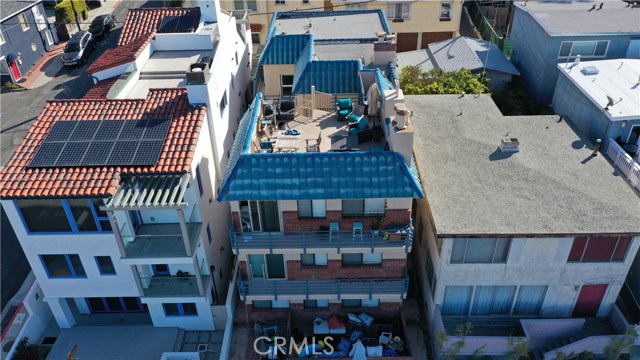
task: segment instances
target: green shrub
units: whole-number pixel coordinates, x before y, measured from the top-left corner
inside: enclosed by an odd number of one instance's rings
[[[75,18],[73,8],[74,7],[79,16],[78,20],[82,21],[87,19],[89,15],[88,14],[89,9],[85,1],[86,0],[64,0],[55,6],[55,13],[56,23],[66,23],[75,22]],[[73,1],[73,5],[72,7],[71,1]]]
[[[436,94],[460,94],[463,92],[471,94],[488,93],[489,91],[488,85],[489,79],[480,75],[473,74],[467,69],[446,72],[440,69],[435,69],[425,72],[416,66],[407,66],[402,68],[399,78],[400,82],[400,86],[405,95]]]

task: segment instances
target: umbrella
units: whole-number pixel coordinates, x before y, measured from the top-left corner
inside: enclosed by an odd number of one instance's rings
[[[367,359],[366,354],[366,350],[364,346],[359,339],[353,346],[352,349],[349,354],[350,357],[355,360],[365,360]]]
[[[367,93],[368,107],[368,115],[377,115],[380,105],[379,101],[381,97],[379,89],[377,83],[374,82],[369,88]]]

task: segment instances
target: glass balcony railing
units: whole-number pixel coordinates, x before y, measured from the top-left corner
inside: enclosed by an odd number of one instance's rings
[[[189,256],[185,244],[179,223],[170,224],[147,224],[143,225],[136,231],[135,235],[126,235],[124,230],[121,231],[125,252],[127,257],[134,258],[164,257],[184,257]],[[188,229],[190,252],[192,254],[197,243],[197,239],[200,232],[201,223],[190,223],[187,227]]]
[[[142,277],[140,278],[142,284],[144,296],[162,296],[200,296],[202,295],[198,286],[196,275],[189,275],[187,276],[164,276]]]

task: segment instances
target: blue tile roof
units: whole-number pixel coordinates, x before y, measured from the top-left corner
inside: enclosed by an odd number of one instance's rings
[[[335,94],[343,94],[356,93],[363,95],[364,91],[359,71],[363,69],[361,60],[312,60],[314,61],[308,62],[298,77],[294,77],[293,94],[307,94],[311,93],[311,86],[315,85],[317,91]]]
[[[345,199],[382,198],[423,198],[424,194],[419,182],[415,165],[409,166],[397,152],[338,152],[316,153],[250,153],[251,136],[254,132],[260,111],[262,94],[258,93],[257,97],[241,121],[228,164],[217,198],[218,201],[259,200]]]
[[[308,56],[310,61],[312,54],[312,50],[313,34],[300,34],[286,35],[282,34],[271,38],[270,38],[260,59],[258,66],[262,65],[283,64],[295,64],[302,54],[305,49],[307,53],[311,53]]]

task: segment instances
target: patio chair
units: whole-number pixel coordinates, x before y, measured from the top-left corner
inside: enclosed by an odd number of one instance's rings
[[[338,119],[338,121],[346,121],[348,116],[352,113],[353,110],[351,98],[345,98],[343,99],[337,99],[336,102],[336,115]]]
[[[337,222],[330,222],[329,241],[331,241],[338,238],[339,234],[339,223]]]
[[[269,153],[273,152],[273,146],[271,142],[259,142],[256,137],[252,140],[256,153]]]
[[[291,121],[295,119],[296,112],[295,105],[295,101],[283,101],[278,105],[278,110],[276,116],[276,121]]]
[[[275,141],[277,137],[273,135],[269,126],[266,126],[263,131],[267,139],[271,142],[275,142]]]
[[[352,235],[354,240],[358,240],[362,241],[363,239],[363,226],[362,222],[354,222],[353,225]]]
[[[317,139],[306,139],[306,148],[307,152],[320,152],[320,145],[322,137],[321,130]]]
[[[358,123],[363,119],[365,107],[362,105],[355,105],[352,112],[347,116],[347,119],[349,123]]]

